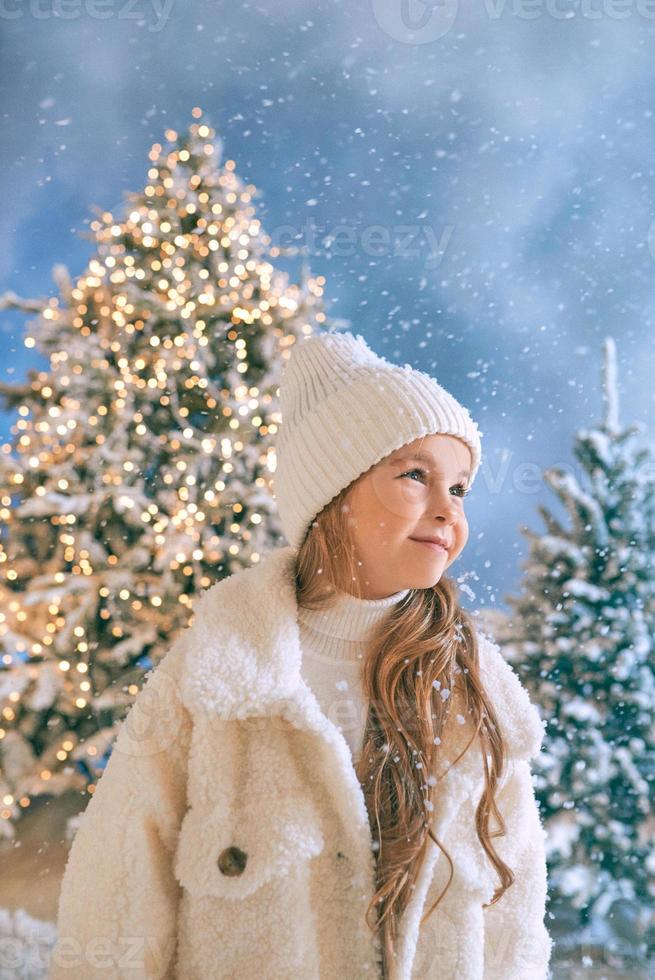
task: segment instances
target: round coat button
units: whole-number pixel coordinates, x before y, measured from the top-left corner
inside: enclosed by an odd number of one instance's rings
[[[237,876],[242,874],[246,865],[248,855],[237,846],[230,846],[222,851],[217,860],[218,867],[222,874],[229,876]]]

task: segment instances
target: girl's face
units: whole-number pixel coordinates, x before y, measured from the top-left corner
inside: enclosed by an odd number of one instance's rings
[[[468,486],[472,460],[471,452],[464,442],[450,435],[436,434],[421,437],[390,454],[362,475],[355,484],[349,498],[349,511],[363,597],[372,599],[385,597],[405,588],[429,588],[436,584],[447,567],[459,556],[468,539],[468,525],[464,511],[464,492]],[[445,539],[447,550],[443,551],[413,539],[435,536]],[[416,453],[425,458],[412,458]]]

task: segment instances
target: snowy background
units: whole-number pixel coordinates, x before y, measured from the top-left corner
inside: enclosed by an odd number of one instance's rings
[[[190,124],[192,107],[201,106],[241,177],[260,188],[259,215],[274,242],[300,246],[314,274],[323,274],[330,316],[347,320],[380,354],[431,372],[469,408],[484,432],[482,467],[468,502],[470,542],[452,572],[472,572],[473,605],[505,610],[505,595],[518,592],[528,544],[519,527],[542,530],[538,505],[562,514],[542,472],[557,465],[585,479],[571,452],[575,431],[601,422],[602,341],[608,334],[616,338],[622,423],[643,422],[653,432],[655,219],[653,48],[655,5],[605,0],[468,4],[378,0],[357,4],[278,1],[254,5],[160,0],[10,0],[0,8],[2,94],[0,291],[31,297],[57,294],[51,268],[63,262],[74,277],[83,271],[94,247],[86,236],[94,205],[119,212],[124,191],[143,189],[151,144]],[[64,859],[64,814],[46,801],[27,817],[20,843],[7,858],[0,894],[0,978],[41,974],[25,965],[24,944],[47,946]],[[0,381],[14,381],[46,363],[23,344],[24,315],[0,310]],[[14,416],[0,413],[0,442],[9,436]],[[300,257],[276,262],[297,280]],[[620,976],[588,965],[585,976]],[[580,942],[574,954],[585,968]]]
[[[51,266],[60,261],[78,275],[92,251],[86,232],[93,205],[111,209],[145,183],[148,149],[167,127],[184,128],[195,104],[207,114],[241,176],[261,188],[260,214],[272,238],[305,246],[313,272],[324,274],[332,315],[346,318],[384,356],[429,370],[470,408],[483,430],[486,457],[467,506],[472,533],[457,570],[477,573],[476,604],[502,606],[506,591],[516,591],[527,544],[517,529],[522,522],[541,530],[535,507],[553,499],[540,474],[549,465],[577,466],[570,453],[573,430],[600,419],[601,341],[609,332],[617,339],[623,421],[652,419],[655,193],[652,168],[655,128],[652,58],[655,24],[645,3],[504,3],[458,4],[294,2],[249,3],[93,0],[15,0],[3,6],[2,112],[0,289],[28,296],[55,294]],[[41,359],[23,346],[23,317],[1,312],[0,379],[16,379]],[[12,417],[0,415],[0,438],[8,434]]]

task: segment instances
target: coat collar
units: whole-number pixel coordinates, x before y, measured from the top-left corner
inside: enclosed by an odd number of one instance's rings
[[[289,545],[269,552],[258,564],[245,568],[215,584],[201,594],[194,607],[194,618],[188,639],[193,644],[193,653],[183,680],[183,697],[191,706],[213,713],[226,720],[243,718],[250,714],[265,714],[274,704],[292,698],[300,679],[301,655],[293,573],[294,551]]]
[[[318,704],[300,676],[301,653],[294,573],[295,552],[291,545],[274,549],[259,562],[219,581],[202,593],[196,603],[193,624],[183,633],[190,655],[182,681],[183,700],[193,709],[205,711],[226,720],[269,713],[277,708],[299,706],[309,727],[322,727]],[[531,758],[539,753],[545,730],[538,712],[518,676],[490,637],[478,629],[481,679],[497,711],[509,754],[521,758]],[[329,722],[330,740],[334,740],[334,726]]]

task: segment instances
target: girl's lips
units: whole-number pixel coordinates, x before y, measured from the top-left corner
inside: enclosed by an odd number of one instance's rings
[[[441,545],[435,542],[428,541],[424,541],[413,538],[409,538],[412,540],[429,548],[438,552],[442,552],[447,553],[447,549]]]

